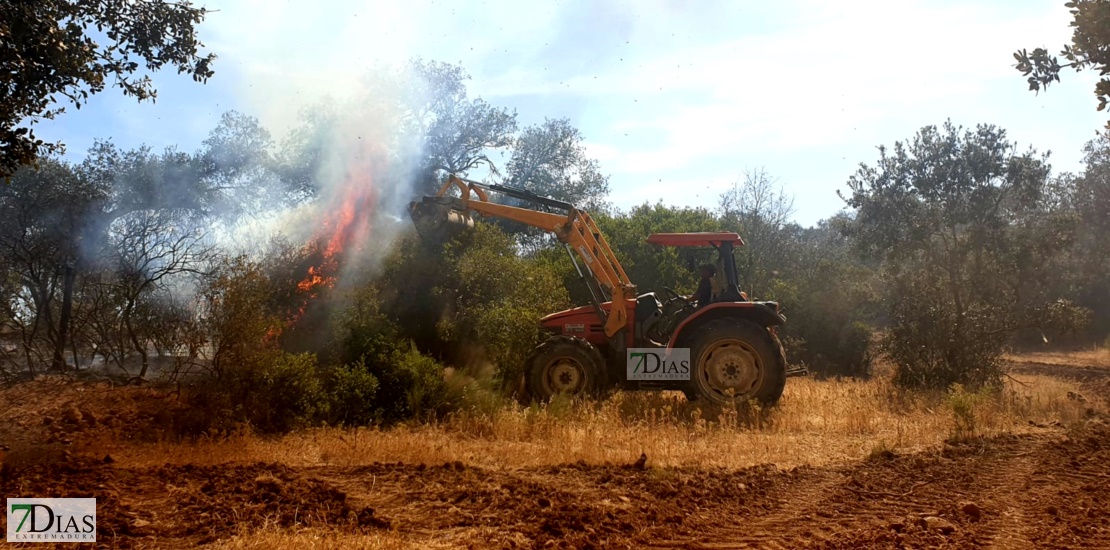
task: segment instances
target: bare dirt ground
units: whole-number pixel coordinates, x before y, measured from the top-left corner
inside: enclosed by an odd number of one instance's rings
[[[646,465],[576,463],[515,468],[479,466],[458,461],[437,464],[381,462],[355,466],[292,466],[278,462],[140,465],[91,454],[89,441],[129,433],[140,439],[155,438],[169,406],[168,397],[149,390],[98,388],[97,407],[75,405],[73,384],[39,381],[0,391],[0,443],[5,458],[0,474],[0,496],[95,496],[98,500],[98,546],[111,548],[274,547],[653,548],[1110,548],[1110,424],[1093,393],[1110,375],[1092,375],[1092,366],[1016,365],[1020,368],[1052,368],[1054,376],[1074,376],[1070,369],[1085,369],[1078,397],[1092,402],[1085,419],[1066,425],[1040,424],[1019,435],[1004,435],[910,452],[876,450],[870,458],[815,466],[726,468],[655,466],[649,455]],[[95,386],[76,388],[93,393]]]

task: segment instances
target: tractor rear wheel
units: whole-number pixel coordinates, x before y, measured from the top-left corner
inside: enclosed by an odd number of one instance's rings
[[[765,405],[773,405],[781,397],[786,381],[785,361],[780,357],[779,349],[768,330],[748,321],[733,319],[719,319],[710,322],[700,329],[691,342],[691,380],[687,395],[722,405],[738,404],[750,400],[755,400]]]
[[[583,339],[565,336],[554,336],[538,346],[529,359],[526,365],[526,379],[530,397],[544,402],[559,394],[565,394],[572,397],[597,394],[606,386],[604,359],[596,347]]]

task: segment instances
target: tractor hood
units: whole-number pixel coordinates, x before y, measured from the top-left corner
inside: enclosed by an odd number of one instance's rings
[[[593,305],[586,305],[557,312],[547,315],[540,320],[540,324],[545,329],[564,334],[582,334],[599,333],[604,334],[602,323]],[[612,306],[612,302],[605,302],[601,304],[603,311],[608,312]],[[635,308],[635,300],[629,300],[629,305]]]

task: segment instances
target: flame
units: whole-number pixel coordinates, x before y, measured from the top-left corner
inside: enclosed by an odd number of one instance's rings
[[[323,221],[313,240],[305,247],[322,247],[320,263],[308,267],[305,277],[297,285],[299,304],[285,325],[294,325],[303,315],[310,302],[318,298],[323,291],[334,288],[345,256],[362,249],[370,236],[369,223],[377,201],[377,192],[371,176],[373,167],[366,155],[351,163],[347,176],[331,203],[331,207],[325,210]]]
[[[297,286],[300,291],[305,292],[309,292],[322,285],[330,288],[334,286],[335,276],[326,275],[322,275],[324,268],[322,263],[319,269],[315,266],[310,266],[308,270],[308,276],[303,280],[299,282]]]

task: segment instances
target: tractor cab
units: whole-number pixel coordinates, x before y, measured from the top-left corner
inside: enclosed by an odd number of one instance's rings
[[[681,295],[673,289],[666,288],[662,301],[654,291],[638,296],[635,310],[636,334],[647,340],[646,344],[663,345],[668,342],[676,327],[699,309],[718,302],[746,302],[750,300],[739,288],[737,271],[735,266],[734,251],[736,246],[743,246],[743,239],[735,232],[699,232],[695,233],[656,233],[648,237],[647,243],[663,246],[683,247],[688,268],[693,272],[698,264],[712,262],[716,269],[714,277],[711,281],[712,297],[708,304],[692,304],[689,297]],[[706,251],[710,254],[698,254]]]
[[[716,250],[717,255],[715,262],[716,274],[712,282],[713,292],[712,302],[725,301],[747,301],[746,295],[740,291],[734,256],[735,246],[744,246],[743,239],[735,232],[699,232],[697,233],[656,233],[649,236],[646,242],[656,245]],[[688,265],[692,270],[694,265]],[[692,259],[693,255],[687,256]]]

